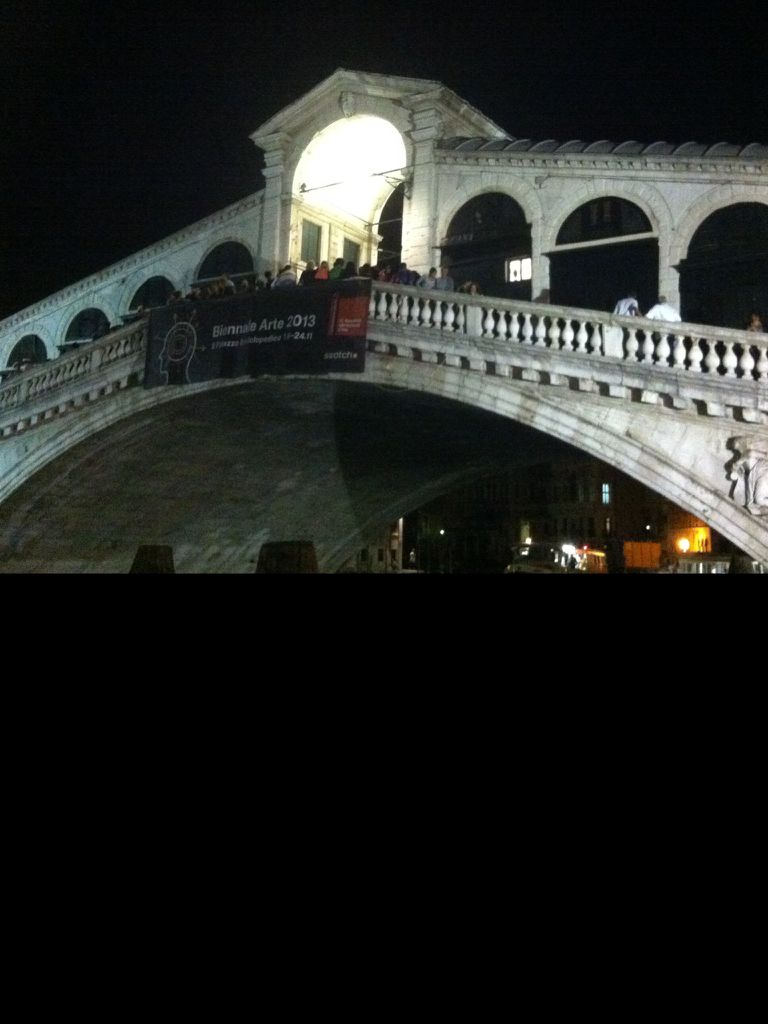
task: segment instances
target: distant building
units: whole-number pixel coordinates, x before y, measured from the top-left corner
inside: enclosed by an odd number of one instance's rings
[[[631,543],[633,556],[639,560],[640,545],[655,545],[651,560],[665,562],[688,552],[715,553],[731,551],[730,545],[703,522],[631,478],[600,461],[577,454],[571,459],[564,458],[525,467],[505,474],[486,477],[428,504],[406,519],[406,546],[413,540],[419,554],[419,567],[429,571],[500,571],[508,561],[510,549],[516,544],[541,541],[607,550],[612,557],[612,569],[624,559],[624,544]]]

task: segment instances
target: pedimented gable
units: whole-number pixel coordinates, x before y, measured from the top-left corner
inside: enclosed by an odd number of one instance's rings
[[[450,138],[460,135],[502,139],[510,138],[506,132],[448,88],[436,81],[375,74],[340,69],[295,102],[276,114],[251,134],[251,140],[267,152],[280,148],[284,154],[305,146],[314,135],[336,119],[363,113],[388,119],[404,135],[418,127],[414,116],[428,110],[439,124],[439,138]]]

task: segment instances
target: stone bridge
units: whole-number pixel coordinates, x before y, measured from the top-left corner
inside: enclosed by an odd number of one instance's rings
[[[322,379],[392,387],[436,396],[532,427],[609,463],[696,515],[755,559],[768,564],[768,335],[687,323],[670,324],[582,309],[448,293],[432,294],[417,288],[374,284],[371,300],[366,371],[362,374],[330,374]],[[103,431],[105,451],[117,453],[147,412],[173,402],[182,410],[201,393],[256,387],[260,381],[226,380],[187,388],[143,389],[147,321],[142,320],[47,363],[16,374],[0,388],[0,502],[23,508],[24,485],[34,474],[64,457],[78,444]],[[320,567],[331,571],[343,562],[360,539],[350,533],[346,547],[329,534],[320,549]],[[262,541],[270,539],[269,528],[256,522],[254,529]],[[409,511],[412,506],[385,510],[390,519]],[[303,450],[297,461],[311,456]]]

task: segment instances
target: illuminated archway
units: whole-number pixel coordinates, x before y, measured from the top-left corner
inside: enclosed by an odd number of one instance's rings
[[[687,256],[679,265],[681,280],[681,305],[684,319],[694,322],[744,329],[752,311],[760,312],[764,319],[768,311],[768,204],[744,202],[730,205],[714,212],[703,221],[691,239]]]
[[[289,260],[303,266],[309,259],[316,263],[326,259],[331,266],[336,258],[359,264],[376,262],[380,238],[377,217],[389,196],[407,176],[405,143],[399,131],[386,119],[366,114],[360,114],[336,121],[317,134],[306,147],[297,165],[293,180]]]

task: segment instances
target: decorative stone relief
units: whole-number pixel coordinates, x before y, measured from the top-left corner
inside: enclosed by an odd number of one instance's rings
[[[356,112],[357,106],[356,96],[350,92],[342,92],[340,99],[341,110],[346,118],[353,116]]]
[[[739,483],[743,481],[744,491],[744,507],[752,514],[758,516],[768,516],[768,438],[764,439],[743,436],[731,439],[730,446],[736,453],[728,478]]]

